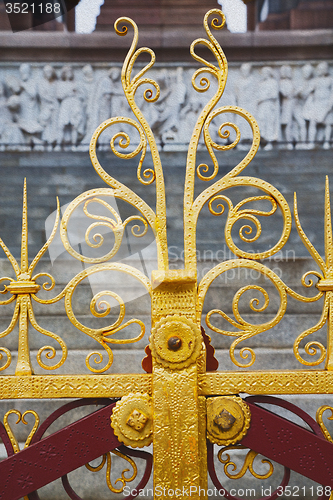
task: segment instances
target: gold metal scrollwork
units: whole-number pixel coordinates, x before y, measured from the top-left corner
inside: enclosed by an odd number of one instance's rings
[[[92,472],[100,472],[106,463],[106,482],[109,489],[111,491],[114,493],[122,493],[127,483],[131,482],[136,478],[137,474],[137,467],[133,459],[123,454],[117,450],[113,450],[103,455],[101,463],[97,466],[93,466],[89,464],[89,463],[85,465],[88,470]],[[114,486],[111,479],[112,464],[112,460],[111,453],[125,460],[132,468],[132,472],[129,478],[125,477],[126,472],[130,472],[130,469],[127,468],[122,471],[121,476],[114,481]],[[121,485],[118,489],[116,486],[117,483],[121,483],[122,487]]]
[[[329,410],[331,414],[332,415],[328,417],[327,416],[328,420],[333,420],[333,407],[332,407],[328,405],[324,405],[317,410],[316,415],[316,419],[325,437],[329,442],[333,443],[333,439],[326,427],[326,426],[323,421],[323,415],[325,411]]]
[[[35,421],[32,429],[29,434],[28,438],[27,438],[25,443],[24,448],[27,448],[30,444],[31,440],[37,429],[40,421],[38,414],[32,410],[27,410],[22,415],[19,410],[13,409],[7,412],[4,416],[4,425],[5,429],[13,447],[14,453],[18,453],[20,450],[19,445],[10,425],[8,419],[9,415],[14,414],[18,417],[16,423],[21,422],[26,425],[29,423],[25,419],[26,415],[31,414],[34,416]]]
[[[269,468],[268,472],[264,474],[260,474],[254,471],[254,460],[259,454],[251,449],[247,454],[245,458],[244,463],[239,472],[235,472],[237,468],[237,465],[231,461],[230,455],[226,452],[230,450],[235,450],[246,449],[246,447],[238,444],[227,446],[219,450],[218,454],[218,458],[221,463],[224,464],[224,472],[228,478],[233,479],[239,479],[243,477],[248,470],[255,478],[263,480],[268,478],[272,475],[274,471],[274,467],[272,463],[267,459],[262,459],[261,462],[263,464],[268,464]],[[224,453],[226,453],[226,458],[222,458]]]

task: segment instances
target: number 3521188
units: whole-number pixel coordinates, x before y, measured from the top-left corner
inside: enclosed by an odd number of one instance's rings
[[[61,7],[60,3],[54,3],[54,4],[50,2],[46,3],[45,2],[37,3],[36,4],[32,2],[26,3],[21,3],[16,2],[12,3],[6,3],[5,5],[6,9],[6,13],[11,14],[19,14],[32,12],[33,14],[36,13],[44,14],[42,13],[51,14],[62,14]]]

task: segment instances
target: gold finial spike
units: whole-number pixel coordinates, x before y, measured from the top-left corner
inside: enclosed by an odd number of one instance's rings
[[[26,178],[24,179],[23,200],[22,223],[22,229],[21,252],[21,273],[26,273],[28,270],[28,231],[27,208],[27,197]]]
[[[330,202],[329,183],[328,176],[326,176],[325,193],[325,246],[326,264],[327,268],[331,269],[332,276],[333,278],[333,243],[332,230],[331,209]]]

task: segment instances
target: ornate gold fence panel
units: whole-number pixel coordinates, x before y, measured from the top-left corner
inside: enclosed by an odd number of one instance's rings
[[[324,412],[333,410],[329,405],[319,408],[316,422],[290,403],[265,396],[283,394],[331,394],[333,390],[333,335],[332,331],[333,257],[331,213],[328,179],[325,200],[325,257],[321,257],[302,229],[295,196],[293,215],[300,238],[319,268],[299,278],[305,294],[294,290],[266,265],[268,259],[281,250],[288,240],[292,224],[292,213],[283,195],[265,180],[246,175],[245,170],[259,149],[260,135],[256,120],[247,111],[235,106],[218,106],[227,81],[228,63],[214,33],[223,28],[225,20],[221,10],[213,9],[206,14],[204,21],[206,37],[194,40],[189,51],[200,66],[191,78],[194,89],[203,94],[215,85],[196,121],[188,149],[184,195],[184,269],[170,269],[168,261],[167,224],[164,179],[158,144],[138,103],[140,90],[147,104],[158,100],[161,88],[147,73],[156,60],[150,48],[138,48],[138,28],[130,18],[119,18],[114,28],[121,37],[132,33],[132,42],[122,69],[121,78],[123,90],[131,110],[131,117],[112,117],[101,124],[93,135],[90,146],[91,163],[106,186],[85,192],[72,201],[61,216],[59,202],[53,230],[45,244],[31,262],[28,258],[28,240],[27,189],[24,185],[21,258],[20,264],[1,239],[0,244],[12,267],[12,274],[1,278],[1,306],[13,306],[13,315],[9,325],[0,335],[2,339],[15,335],[14,327],[18,324],[17,361],[7,347],[1,347],[1,375],[0,395],[2,399],[94,398],[68,404],[40,425],[37,413],[31,409],[22,415],[16,410],[8,411],[0,431],[8,456],[0,465],[8,478],[0,492],[0,499],[38,498],[37,488],[60,476],[69,498],[79,498],[71,488],[66,473],[84,464],[93,473],[105,467],[108,487],[112,493],[123,495],[127,484],[135,479],[137,470],[133,456],[146,460],[144,475],[136,489],[128,493],[126,498],[136,497],[149,479],[151,463],[148,453],[135,449],[153,445],[154,489],[155,498],[208,498],[208,471],[219,496],[234,499],[237,495],[224,489],[215,471],[213,444],[221,446],[218,457],[227,479],[240,479],[248,471],[259,480],[269,479],[274,469],[271,459],[286,467],[281,483],[274,492],[261,486],[261,497],[270,498],[287,495],[290,468],[322,484],[317,492],[318,498],[330,498],[333,481],[332,439],[323,420]],[[114,345],[134,343],[144,338],[147,328],[140,318],[125,319],[125,300],[112,289],[112,280],[90,300],[89,309],[92,316],[105,322],[98,328],[75,314],[74,294],[86,278],[102,276],[106,273],[129,276],[149,294],[151,301],[151,332],[142,363],[145,372],[138,374],[113,374]],[[324,298],[319,322],[294,338],[293,354],[302,368],[298,370],[255,371],[256,354],[251,339],[278,326],[285,314],[289,299],[311,304]],[[205,299],[214,280],[233,269],[257,271],[264,281],[240,286],[232,300],[232,314],[213,307],[205,316],[206,326],[216,334],[230,338],[229,354],[235,370],[218,372],[212,342],[201,325]],[[50,331],[40,326],[36,319],[34,308],[61,303],[70,321],[82,336],[89,336],[99,347],[85,357],[86,374],[52,374],[66,365],[68,349],[61,332]],[[220,263],[197,280],[196,232],[198,217],[203,209],[208,210],[218,223],[224,213],[225,243],[235,257]],[[144,186],[155,185],[155,208],[108,172],[98,159],[98,140],[104,132],[110,130],[110,149],[119,160],[137,159],[137,179]],[[137,239],[151,232],[156,242],[157,266],[150,279],[139,269],[115,259],[128,228]],[[58,231],[66,252],[84,266],[57,294],[55,280],[47,270],[35,271]],[[241,137],[240,120],[252,129],[252,141],[242,160],[224,175],[219,167],[218,156],[237,147]],[[104,407],[59,432],[56,437],[43,437],[50,424],[71,409],[97,403]],[[262,221],[279,214],[281,234],[267,249],[254,252],[245,247],[261,239]],[[275,290],[278,300],[277,312],[268,321],[253,321],[241,313],[240,302],[251,293],[250,310],[257,315],[267,309],[270,299],[265,283]],[[71,243],[68,231],[74,212],[79,211],[88,221],[85,237],[87,255]],[[9,424],[11,412],[24,424],[29,413],[34,415],[34,426],[22,452]],[[261,407],[259,403],[268,403],[294,412],[310,426],[307,430]],[[29,325],[49,341],[37,349],[36,360],[39,375],[33,373],[29,336]],[[114,484],[110,478],[111,454],[126,459],[128,475],[124,471]],[[238,473],[228,453],[250,448]],[[245,187],[256,193],[235,203],[228,192]],[[210,158],[209,162],[198,164],[197,155],[201,136]],[[110,200],[126,203],[133,211],[123,219]],[[49,458],[51,465],[44,475],[35,473],[41,456]],[[259,452],[264,455],[265,470],[257,473],[254,461]],[[150,61],[135,72],[134,66],[141,54],[148,55]],[[327,344],[317,341],[316,334],[327,323]],[[108,324],[112,305],[116,304],[117,318]],[[144,168],[145,156],[152,156],[153,167]],[[15,375],[6,375],[6,370],[16,362]],[[63,449],[72,450],[70,460],[64,457]],[[211,56],[206,59],[198,49],[203,47]],[[101,455],[100,465],[88,463]],[[107,251],[103,251],[106,241],[111,242]],[[245,399],[238,394],[252,395]],[[325,369],[318,368],[325,361]]]

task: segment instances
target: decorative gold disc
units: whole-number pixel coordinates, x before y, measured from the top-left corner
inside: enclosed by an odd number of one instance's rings
[[[239,397],[233,396],[207,398],[207,435],[209,440],[213,443],[226,446],[239,442],[246,434],[250,426],[251,418],[251,414],[248,405]]]
[[[163,318],[158,322],[152,330],[152,334],[150,337],[150,347],[153,355],[159,363],[166,367],[174,369],[179,369],[184,368],[195,362],[197,358],[200,354],[202,337],[201,332],[195,323],[183,316],[175,315]]]
[[[148,446],[152,441],[152,413],[151,398],[148,394],[134,393],[130,393],[117,402],[111,417],[111,425],[117,438],[127,446],[138,447]]]

